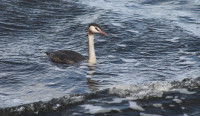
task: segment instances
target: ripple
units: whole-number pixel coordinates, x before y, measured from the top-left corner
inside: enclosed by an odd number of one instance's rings
[[[131,105],[136,105],[144,109],[143,113],[150,114],[140,102],[148,103],[144,97],[150,98],[149,96],[158,97],[161,101],[146,105],[155,108],[152,104],[161,104],[163,109],[168,112],[168,105],[174,105],[173,108],[177,108],[177,98],[183,102],[179,104],[185,107],[183,97],[191,94],[193,98],[198,93],[187,94],[187,91],[192,92],[188,89],[183,93],[179,90],[166,94],[173,97],[169,99],[165,99],[165,91],[171,90],[169,84],[162,84],[165,82],[170,82],[176,80],[181,80],[187,77],[196,78],[200,76],[199,69],[199,22],[198,7],[199,2],[195,1],[157,1],[148,1],[144,0],[140,1],[112,1],[108,0],[86,1],[78,1],[72,2],[67,0],[49,1],[27,1],[19,0],[14,2],[8,1],[0,2],[1,9],[0,30],[1,40],[0,81],[2,99],[0,101],[3,107],[10,106],[13,98],[22,100],[18,102],[17,101],[12,105],[17,105],[27,103],[48,100],[55,97],[60,97],[66,95],[83,94],[92,93],[98,97],[90,104],[90,100],[83,104],[73,107],[71,111],[76,110],[77,113],[89,112],[94,109],[86,109],[80,106],[85,104],[89,107],[97,106],[100,110],[95,113],[99,114],[103,110],[108,110],[106,113],[121,112],[133,112],[128,101],[135,102]],[[79,64],[74,66],[51,64],[45,57],[44,52],[48,50],[68,49],[76,51],[86,56],[88,55],[87,40],[88,23],[94,22],[101,24],[103,30],[109,34],[107,39],[101,36],[95,36],[95,47],[98,63],[93,69],[86,64]],[[125,99],[103,93],[103,96],[94,93],[103,89],[108,89],[119,96],[124,95]],[[61,108],[62,104],[52,103],[53,109]],[[174,97],[173,92],[184,95],[179,98]],[[134,99],[141,98],[141,101],[132,101],[131,98]],[[140,110],[132,115],[140,115]],[[95,100],[104,102],[94,104]],[[18,110],[24,111],[23,106]],[[159,83],[148,84],[153,81]],[[167,105],[164,105],[165,100],[167,101]],[[104,97],[110,97],[104,100]],[[108,107],[106,103],[110,103]]]

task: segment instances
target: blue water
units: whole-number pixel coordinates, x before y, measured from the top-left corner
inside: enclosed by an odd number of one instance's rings
[[[0,4],[0,59],[0,108],[6,108],[41,101],[48,101],[54,98],[58,98],[66,95],[83,94],[95,92],[116,87],[121,87],[125,90],[129,90],[131,85],[137,85],[145,84],[149,86],[149,83],[154,82],[161,83],[159,87],[163,87],[167,83],[174,81],[180,81],[186,78],[195,78],[200,77],[200,0],[166,0],[131,0],[127,1],[109,0],[79,0],[75,1],[63,0],[55,0],[51,1],[41,0],[26,0],[8,1],[2,0]],[[45,55],[45,51],[51,51],[65,49],[73,50],[87,57],[88,48],[87,43],[88,24],[94,22],[100,24],[102,29],[110,36],[106,37],[99,35],[95,35],[95,48],[98,64],[94,66],[90,67],[83,63],[71,66],[67,65],[57,64],[50,62]],[[82,107],[88,108],[91,105],[83,104]],[[92,110],[90,113],[99,113]],[[87,110],[82,111],[87,113]]]

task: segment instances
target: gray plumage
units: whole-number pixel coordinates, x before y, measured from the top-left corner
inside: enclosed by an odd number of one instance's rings
[[[47,55],[50,59],[51,60],[55,62],[69,64],[77,63],[81,61],[86,60],[86,58],[82,55],[76,52],[69,50],[57,50],[59,51],[51,52],[46,52]]]

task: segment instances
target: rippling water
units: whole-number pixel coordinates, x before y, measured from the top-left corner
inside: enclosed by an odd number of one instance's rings
[[[84,104],[70,106],[70,112],[74,115],[81,115],[85,113],[93,115],[102,111],[108,113],[113,111],[128,114],[134,114],[135,109],[137,111],[136,115],[145,115],[146,109],[138,104],[135,100],[141,99],[146,102],[141,96],[146,96],[148,99],[148,91],[143,91],[142,95],[136,92],[145,89],[137,86],[147,85],[143,87],[149,88],[152,83],[158,83],[159,91],[163,91],[163,86],[167,86],[166,92],[172,89],[165,84],[175,81],[181,82],[182,79],[200,77],[200,19],[200,0],[166,0],[131,0],[127,1],[109,0],[99,0],[95,1],[89,0],[78,0],[74,2],[67,0],[54,0],[50,1],[44,0],[24,0],[8,1],[2,0],[0,3],[0,49],[0,107],[3,108],[11,107],[41,101],[48,101],[54,98],[59,98],[66,95],[83,94],[92,94],[96,92],[97,99],[86,99]],[[78,52],[87,57],[88,55],[87,38],[88,24],[93,22],[100,24],[102,28],[109,36],[105,37],[99,35],[95,36],[95,47],[98,64],[90,67],[83,63],[71,66],[51,63],[45,56],[45,52],[63,49],[68,49]],[[156,106],[166,109],[166,113],[150,112],[153,114],[165,115],[172,110],[166,108],[163,104],[165,95],[159,96],[155,96],[160,98]],[[113,105],[106,105],[107,100],[101,100],[105,98],[112,99],[122,108],[117,107],[117,111]],[[126,101],[125,98],[130,97],[130,94],[121,96],[121,91],[130,91],[131,97],[138,95],[136,98]],[[102,96],[97,93],[108,89],[121,97],[119,98],[105,92]],[[185,97],[189,100],[199,95],[199,89]],[[196,108],[190,109],[189,115],[198,115],[200,112]],[[180,112],[172,113],[174,115],[181,114],[188,115],[184,111],[179,109]],[[178,108],[169,102],[168,106]],[[184,104],[179,103],[179,107],[185,107]],[[113,87],[117,89],[117,93],[113,91]],[[172,95],[177,102],[178,97]],[[64,108],[64,114],[69,111]],[[80,113],[75,111],[81,109]],[[196,89],[200,86],[197,84]],[[132,110],[126,108],[131,108]]]

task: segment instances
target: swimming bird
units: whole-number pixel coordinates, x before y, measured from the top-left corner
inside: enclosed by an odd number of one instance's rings
[[[66,64],[72,64],[77,63],[81,61],[86,60],[86,58],[82,55],[76,52],[69,50],[57,50],[59,51],[50,52],[46,52],[46,53],[50,60],[52,60],[54,62]],[[94,43],[94,34],[99,33],[97,34],[102,34],[106,36],[109,34],[107,34],[103,31],[101,29],[99,25],[95,23],[91,23],[90,25],[89,23],[88,39],[88,49],[89,47],[88,56],[88,63],[91,64],[97,64],[95,52]]]

